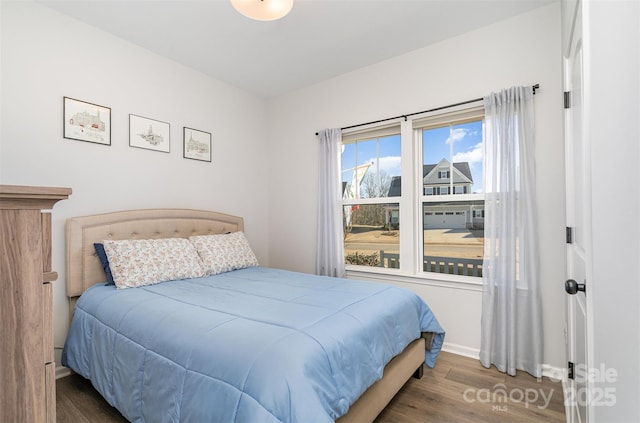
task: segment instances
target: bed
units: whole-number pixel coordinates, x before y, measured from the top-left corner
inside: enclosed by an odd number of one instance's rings
[[[70,298],[72,321],[63,353],[63,364],[88,379],[104,398],[130,421],[243,421],[372,422],[411,375],[421,376],[423,364],[433,367],[445,334],[427,305],[414,293],[389,285],[323,277],[255,266],[184,280],[169,281],[137,288],[119,289],[107,284],[103,267],[95,252],[94,243],[106,240],[159,239],[242,233],[243,218],[209,211],[176,209],[153,209],[118,212],[73,218],[67,220],[67,294]]]

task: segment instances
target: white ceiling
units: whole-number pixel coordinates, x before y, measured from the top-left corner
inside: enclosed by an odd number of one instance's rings
[[[43,4],[154,52],[262,97],[269,98],[393,57],[553,2],[558,0],[297,0],[291,13],[282,20],[269,22],[253,21],[237,13],[227,0],[39,0]]]

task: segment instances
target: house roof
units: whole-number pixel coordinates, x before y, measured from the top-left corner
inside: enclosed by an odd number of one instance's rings
[[[472,182],[473,180],[468,162],[454,162],[453,165],[455,169],[456,169]],[[423,178],[429,174],[438,164],[429,164],[423,166]]]
[[[390,187],[388,193],[388,197],[396,197],[401,195],[401,176],[393,176],[391,182]]]
[[[393,176],[391,182],[387,197],[396,197],[401,195],[401,176]],[[473,179],[468,162],[454,162],[453,164],[454,168],[473,183]],[[440,163],[423,165],[423,179],[428,175],[440,164],[444,162],[449,163],[445,158]],[[457,178],[454,172],[454,183],[467,182],[458,177]],[[449,183],[449,179],[446,179],[446,183]]]

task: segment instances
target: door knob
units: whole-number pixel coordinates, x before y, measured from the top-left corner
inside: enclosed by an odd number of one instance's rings
[[[565,283],[565,291],[569,294],[574,296],[577,292],[581,291],[586,293],[586,288],[585,284],[580,284],[576,282],[576,281],[572,279],[568,279]]]

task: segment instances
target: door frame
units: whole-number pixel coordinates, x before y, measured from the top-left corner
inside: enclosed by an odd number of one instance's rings
[[[582,78],[581,97],[582,101],[581,136],[581,147],[583,151],[583,204],[586,206],[582,208],[584,227],[584,279],[576,282],[586,284],[584,307],[586,307],[585,343],[586,369],[574,369],[575,377],[585,377],[586,393],[575,391],[575,380],[568,379],[569,374],[568,363],[563,382],[563,387],[565,394],[565,406],[567,423],[575,423],[576,401],[584,402],[586,414],[585,422],[591,421],[594,414],[593,403],[588,398],[594,391],[594,382],[587,377],[588,369],[594,369],[593,356],[593,288],[591,214],[591,189],[590,123],[586,117],[590,116],[589,109],[589,65],[588,30],[589,2],[580,0],[562,0],[562,38],[563,80],[566,93],[575,89],[572,85],[571,53],[573,48],[576,25],[581,33],[582,53]],[[573,134],[572,129],[571,108],[565,108],[564,112],[565,132],[564,136],[565,144],[566,199],[567,227],[571,227],[575,204],[573,204],[573,186],[572,175],[573,169],[572,146],[569,142]],[[577,301],[566,293],[565,328],[567,363],[575,360],[577,344],[575,337],[576,333],[574,314]],[[566,279],[576,278],[570,262],[572,245],[567,243],[567,260]],[[579,291],[577,295],[582,295]]]

